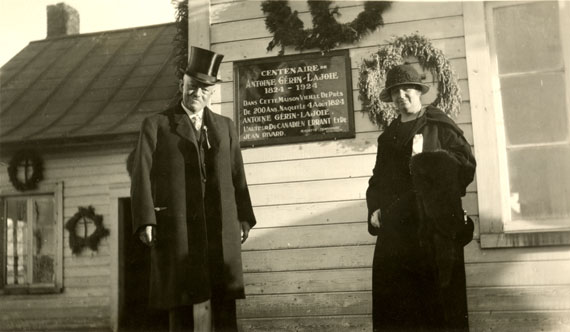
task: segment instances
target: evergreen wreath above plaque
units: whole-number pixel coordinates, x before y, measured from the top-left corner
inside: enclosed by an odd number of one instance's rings
[[[266,0],[261,3],[262,10],[266,16],[265,23],[268,30],[274,35],[267,47],[267,51],[271,51],[275,47],[280,46],[279,55],[283,55],[285,47],[294,46],[296,50],[319,48],[323,52],[327,52],[343,43],[350,44],[357,42],[366,35],[383,25],[382,12],[390,6],[390,2],[382,1],[369,1],[365,2],[363,11],[351,22],[342,24],[337,22],[336,17],[340,16],[338,5],[331,9],[331,1],[308,0],[309,9],[312,16],[313,29],[304,30],[302,21],[298,17],[298,11],[292,11],[286,0]]]
[[[97,251],[100,240],[109,235],[109,230],[103,226],[103,217],[100,215],[96,215],[92,206],[86,207],[78,207],[78,212],[76,212],[74,216],[67,221],[65,227],[69,232],[69,244],[74,254],[79,254],[84,247],[89,247],[92,251]],[[84,236],[77,235],[77,228],[81,221],[84,231]],[[95,230],[90,234],[88,234],[88,223],[92,222],[95,226]]]
[[[388,70],[397,65],[404,63],[407,57],[416,57],[423,70],[430,71],[437,82],[438,95],[431,105],[439,108],[452,118],[458,114],[461,103],[460,91],[458,87],[457,80],[449,62],[441,50],[435,48],[427,38],[418,34],[413,34],[396,38],[373,54],[372,59],[363,59],[360,69],[359,78],[359,98],[362,102],[362,109],[368,113],[371,121],[382,129],[398,116],[395,104],[382,102],[379,97],[385,83],[385,77]]]
[[[38,184],[43,178],[43,159],[32,150],[19,150],[9,162],[8,171],[9,178],[14,188],[20,191],[24,191],[36,189]],[[18,168],[22,167],[24,172],[24,176],[23,180],[18,178]]]

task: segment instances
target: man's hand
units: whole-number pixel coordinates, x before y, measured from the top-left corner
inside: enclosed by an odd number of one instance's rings
[[[244,221],[240,221],[242,232],[241,242],[242,244],[247,240],[249,232],[251,228],[248,222]]]
[[[143,243],[144,244],[150,247],[151,247],[155,244],[156,240],[156,232],[155,227],[151,225],[147,225],[147,226],[139,231],[139,238]]]
[[[381,224],[380,220],[381,214],[380,209],[377,209],[377,210],[373,212],[370,218],[371,223],[373,227],[378,228],[380,228]]]

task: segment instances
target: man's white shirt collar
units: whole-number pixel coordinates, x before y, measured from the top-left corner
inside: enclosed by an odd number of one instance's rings
[[[184,110],[197,130],[199,131],[202,125],[203,113],[203,109],[197,112],[193,112],[190,110],[181,102],[181,105]],[[196,121],[193,120],[196,118]]]
[[[201,119],[202,119],[203,115],[203,109],[197,112],[193,112],[184,105],[182,101],[181,104],[181,105],[183,109],[184,109],[188,116],[192,118],[192,117],[197,116]]]

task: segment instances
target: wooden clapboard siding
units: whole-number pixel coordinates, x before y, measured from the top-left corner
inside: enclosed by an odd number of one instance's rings
[[[318,330],[370,329],[370,269],[375,238],[367,234],[364,193],[375,159],[378,130],[361,111],[356,80],[361,59],[378,49],[373,43],[351,50],[356,129],[357,135],[355,139],[284,146],[247,149],[243,151],[250,191],[259,223],[244,246],[244,262],[246,290],[250,295],[246,301],[240,301],[238,312],[243,328],[255,330]],[[216,109],[223,114],[233,118],[232,59],[253,58],[274,55],[270,53],[260,54],[268,40],[261,15],[251,21],[226,23],[221,13],[212,35],[215,49],[221,52],[227,47],[230,55],[222,67],[221,76],[227,81],[214,100]],[[454,57],[460,79],[466,80],[463,39],[454,27],[462,28],[457,19],[445,18],[450,49],[459,50]],[[249,7],[258,4],[240,3],[223,3],[229,13],[235,5],[247,13],[256,12]],[[412,24],[398,23],[395,18],[391,29],[401,29]],[[471,135],[469,116],[464,116],[464,130]],[[470,205],[476,209],[475,197],[472,193]],[[443,35],[436,30],[431,37],[439,38]],[[251,31],[256,30],[245,37],[235,37]],[[464,94],[464,100],[468,101],[468,94]]]
[[[104,331],[109,331],[108,322],[104,317],[108,316],[109,306],[94,306],[70,308],[63,308],[63,310],[54,310],[55,308],[38,309],[38,310],[31,309],[21,310],[21,315],[16,314],[5,319],[0,326],[0,331],[30,331],[34,330],[45,331],[49,330],[58,331],[63,331],[89,329],[94,329]]]
[[[359,177],[343,179],[324,180],[256,185],[250,186],[250,193],[253,202],[256,206],[319,202],[352,200],[357,199],[364,199],[369,177]],[[471,211],[477,211],[477,198],[475,193],[468,192],[462,200],[466,210]]]
[[[466,265],[468,285],[489,286],[501,286],[550,285],[554,284],[558,285],[565,284],[570,284],[569,280],[570,270],[570,260],[543,260],[545,261],[511,262],[475,263]]]
[[[367,223],[351,223],[349,224],[322,225],[291,227],[286,227],[281,229],[275,228],[268,228],[256,230],[254,237],[243,246],[243,250],[290,249],[288,248],[318,247],[336,245],[334,246],[371,244],[375,243],[375,239],[367,233]]]
[[[282,250],[272,249],[243,251],[244,271],[249,272],[293,271],[344,268],[359,268],[372,266],[371,265],[374,244],[365,244],[345,246],[313,247],[309,244],[305,247]],[[540,260],[522,257],[518,260],[503,262],[490,260],[470,262],[469,257],[469,251],[475,249],[478,244],[475,240],[468,246],[474,246],[473,249],[466,248],[466,265],[468,286],[502,286],[515,285],[519,286],[530,285],[547,285],[552,284],[565,285],[569,284],[570,259],[549,259],[547,254]],[[539,255],[531,255],[535,258]]]
[[[36,310],[44,310],[51,307],[58,306],[63,311],[77,307],[89,307],[98,306],[102,307],[109,304],[109,298],[105,296],[94,297],[96,296],[88,297],[68,297],[65,302],[60,299],[52,296],[45,296],[32,301],[28,296],[11,296],[11,302],[2,310],[5,314],[9,311],[15,312],[7,315],[14,317],[25,315],[25,309]]]
[[[328,269],[344,269],[370,267],[372,262],[373,245],[361,245],[357,246],[328,247],[314,248],[305,248],[281,250],[271,250],[249,251],[243,252],[243,263],[245,272],[265,272],[288,271],[296,271]]]
[[[79,269],[84,267],[103,266],[108,267],[108,260],[110,249],[109,243],[103,243],[104,239],[100,244],[97,251],[83,250],[80,254],[76,254],[72,253],[71,249],[67,250],[68,249],[64,250],[64,257],[66,266],[73,269]],[[64,245],[68,247],[69,241],[69,236],[64,239]]]
[[[518,262],[522,261],[535,262],[548,260],[559,261],[570,261],[570,250],[567,248],[562,246],[558,247],[544,247],[539,250],[531,247],[514,250],[481,250],[478,242],[472,242],[465,247],[465,261],[468,263],[490,263],[513,262]]]
[[[371,314],[371,291],[364,291],[362,292],[341,292],[327,293],[293,294],[267,295],[260,296],[252,295],[238,307],[238,316],[245,318],[252,318],[300,316],[339,315]]]
[[[71,268],[64,269],[64,278],[70,278],[74,277],[78,278],[99,277],[97,276],[104,277],[110,275],[109,263],[99,265],[91,266],[92,265],[84,266],[79,266]]]
[[[85,286],[79,287],[72,287],[68,284],[66,287],[65,291],[67,298],[76,297],[88,297],[95,296],[93,297],[109,296],[110,290],[109,284],[107,287],[89,287]]]
[[[250,193],[252,200],[256,206],[315,202],[336,201],[352,200],[357,199],[364,199],[369,177],[369,176],[339,179],[283,183],[254,185],[250,187]],[[468,192],[463,199],[464,205],[469,208],[469,211],[476,211],[476,194]]]
[[[267,228],[276,228],[288,226],[317,225],[360,222],[365,221],[367,217],[366,204],[365,200],[348,200],[344,201],[338,201],[314,203],[289,204],[273,206],[258,206],[254,207],[255,217],[261,221],[255,227],[253,235],[259,230]]]
[[[64,233],[63,272],[63,291],[57,294],[35,295],[0,296],[0,331],[54,330],[53,331],[69,330],[110,331],[111,301],[116,295],[112,294],[110,286],[113,279],[110,266],[111,257],[110,242],[116,239],[117,234],[113,234],[101,240],[98,251],[94,252],[85,247],[80,254],[73,254],[69,246],[69,233],[66,229]],[[68,150],[43,154],[44,162],[44,183],[63,182],[64,203],[64,222],[70,219],[78,210],[79,206],[94,206],[96,214],[103,215],[103,224],[109,229],[109,186],[114,183],[128,182],[125,163],[130,148],[111,148],[107,150],[100,147],[76,151]],[[0,183],[7,183],[7,174],[3,167],[0,173]]]
[[[363,199],[365,196],[365,191],[369,177],[359,177],[357,178],[326,180],[322,181],[294,182],[274,184],[267,184],[251,186],[250,189],[251,198],[255,205],[275,205],[309,202],[338,201],[356,199]]]
[[[349,268],[339,271],[335,269],[329,270],[312,270],[246,273],[245,278],[246,294],[251,295],[284,294],[311,293],[320,293],[330,291],[333,289],[338,292],[360,291],[371,290],[371,268],[365,267],[363,268]]]
[[[90,287],[88,288],[97,287],[103,288],[105,287],[109,287],[111,280],[110,276],[92,276],[90,277],[69,277],[64,280],[65,287],[75,288]]]
[[[260,147],[252,149],[242,149],[242,155],[246,164],[255,162],[313,158],[318,158],[334,156],[351,155],[363,153],[376,153],[377,149],[376,143],[378,137],[378,133],[364,133],[356,135],[355,139],[350,139],[334,141],[325,141],[300,144],[294,144],[274,146]]]
[[[516,332],[520,331],[529,332],[542,331],[561,332],[570,330],[570,310],[561,310],[559,311],[535,311],[501,312],[492,311],[471,313],[469,318],[470,324],[470,331],[511,331]],[[369,315],[347,315],[345,316],[309,316],[265,318],[247,318],[240,320],[240,326],[247,331],[363,331],[371,331],[371,321]]]
[[[385,26],[354,45],[340,45],[350,50],[356,136],[352,139],[243,149],[244,161],[258,223],[243,248],[247,300],[239,302],[240,325],[247,331],[371,331],[371,265],[375,238],[367,235],[364,193],[375,159],[378,130],[363,111],[358,96],[358,72],[363,59],[369,57],[393,37],[418,32],[427,37],[449,58],[457,77],[463,101],[456,121],[464,131],[469,142],[473,142],[473,134],[463,24],[463,7],[460,2],[394,3],[384,14]],[[465,254],[471,329],[475,331],[568,331],[570,305],[569,282],[570,252],[567,247],[558,247],[481,250],[478,241],[478,208],[477,185],[475,180],[462,203],[476,223],[475,238],[465,249]],[[276,56],[278,49],[268,52],[264,49],[272,38],[265,28],[259,2],[212,0],[211,5],[212,35],[212,49],[226,55],[219,73],[225,82],[215,98],[213,108],[224,115],[234,118],[233,61]],[[353,19],[362,9],[362,1],[337,2],[341,9],[341,23]],[[289,2],[308,28],[311,24],[306,2]],[[432,100],[437,92],[433,88],[424,101]],[[286,48],[286,54],[297,54],[292,48]],[[479,161],[479,167],[485,167],[485,161]]]
[[[533,332],[537,331],[552,332],[565,332],[570,331],[570,310],[547,310],[543,311],[510,311],[504,312],[498,311],[476,312],[470,313],[469,322],[470,320],[471,331],[476,332],[484,331],[519,332]]]
[[[370,177],[376,158],[376,154],[363,154],[361,155],[356,155],[333,157],[327,157],[316,160],[301,159],[273,162],[251,163],[247,165],[246,174],[249,184],[280,183],[294,181],[299,181],[329,179],[351,177]]]
[[[283,271],[274,273],[264,272],[246,273],[246,290],[248,295],[289,294],[304,294],[328,292],[332,289],[336,292],[363,291],[371,291],[371,268],[354,268],[341,271],[330,270]],[[495,310],[499,311],[520,310],[564,310],[570,308],[570,284],[556,284],[552,283],[547,285],[536,285],[526,284],[522,286],[509,284],[498,286],[477,286],[469,285],[467,289],[470,311],[484,311]],[[468,264],[467,273],[471,271],[472,264]],[[528,279],[532,282],[536,282],[536,279]]]
[[[69,331],[106,332],[110,331],[108,322],[104,319],[105,311],[108,311],[108,307],[94,307],[78,310],[64,311],[68,314],[64,316],[59,315],[46,317],[44,314],[40,316],[36,315],[25,319],[15,320],[17,319],[8,320],[0,325],[0,331],[55,331],[53,332]]]
[[[518,286],[498,287],[473,287],[468,289],[469,305],[471,311],[482,311],[505,310],[511,311],[552,310],[567,310],[570,306],[570,285],[550,285],[546,286],[526,286],[522,287]]]
[[[318,316],[304,317],[300,316],[296,317],[274,318],[255,318],[241,319],[239,323],[243,331],[264,331],[287,332],[291,331],[302,332],[325,331],[371,331],[371,321],[369,315],[352,315],[348,316]]]
[[[240,306],[240,313],[243,318],[263,318],[269,316],[279,317],[284,316],[313,316],[347,314],[353,315],[358,314],[371,314],[371,290],[369,286],[363,290],[347,292],[343,291],[332,292],[267,294],[259,295],[250,295],[247,302]],[[507,287],[498,289],[488,288],[468,288],[467,292],[471,311],[479,313],[493,311],[521,311],[568,310],[570,303],[568,297],[570,290],[570,286],[548,286],[546,287]],[[295,307],[292,312],[288,307]]]

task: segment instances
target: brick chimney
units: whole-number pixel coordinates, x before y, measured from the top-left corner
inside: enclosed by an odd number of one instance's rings
[[[72,7],[64,3],[59,3],[55,5],[47,5],[47,38],[57,37],[75,34],[79,34],[79,28],[80,20],[78,11]]]

